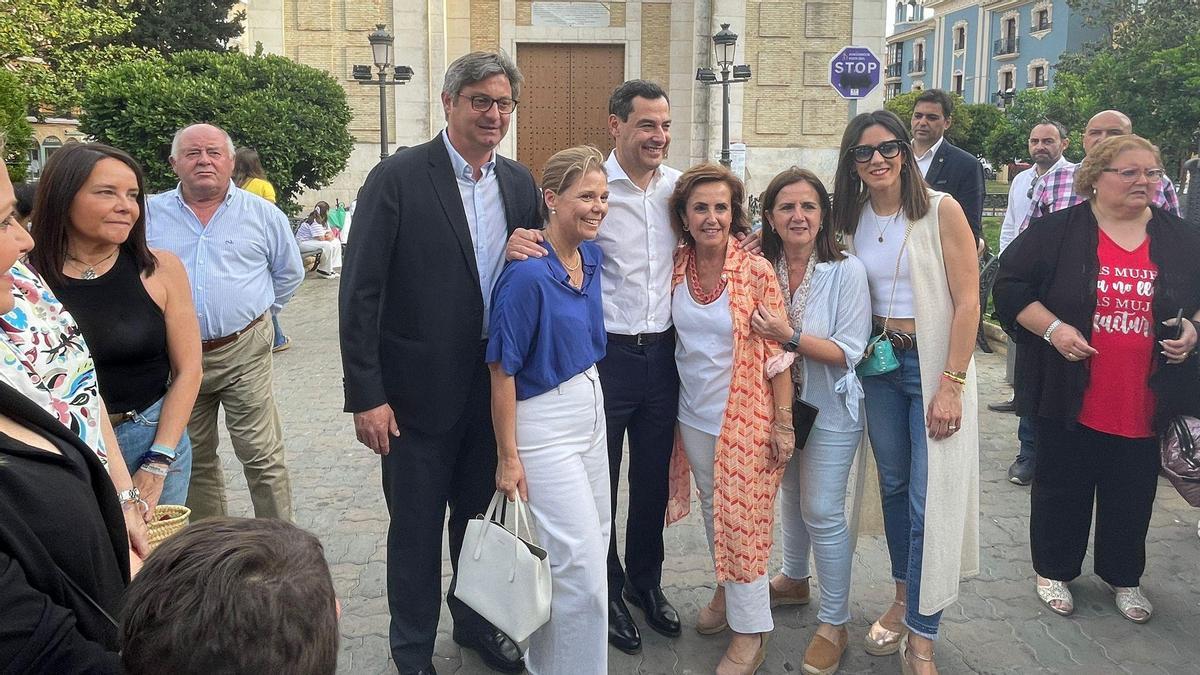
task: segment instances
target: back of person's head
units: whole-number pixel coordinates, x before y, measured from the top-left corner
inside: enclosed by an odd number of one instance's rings
[[[323,675],[336,671],[339,638],[335,594],[321,544],[315,536],[287,522],[275,519],[213,518],[195,523],[166,541],[150,555],[127,591],[121,617],[122,666],[126,674],[208,675],[213,673]]]
[[[255,178],[266,179],[267,177],[261,163],[259,155],[256,150],[246,147],[240,147],[234,153],[235,162],[233,178],[235,185],[242,187],[249,180]]]
[[[14,190],[16,198],[16,214],[18,218],[23,224],[27,224],[31,217],[34,206],[37,188],[37,183],[20,183],[14,185]]]

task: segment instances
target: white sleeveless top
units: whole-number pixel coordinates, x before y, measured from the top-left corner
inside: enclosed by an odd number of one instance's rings
[[[908,250],[901,251],[908,222],[902,210],[892,215],[881,217],[874,212],[868,200],[864,205],[853,240],[854,253],[863,263],[867,272],[873,314],[880,317],[911,318],[915,317],[913,289],[911,281]],[[895,274],[898,254],[900,258],[899,275]],[[895,279],[895,296],[892,302],[893,279]]]
[[[679,374],[680,386],[678,417],[680,422],[708,434],[719,435],[731,385],[733,358],[733,327],[727,287],[717,299],[706,305],[698,304],[689,292],[686,281],[677,285],[672,295],[671,314],[676,330],[675,358]]]

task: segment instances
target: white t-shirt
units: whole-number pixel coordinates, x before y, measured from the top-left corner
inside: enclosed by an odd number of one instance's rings
[[[733,357],[733,325],[730,310],[728,288],[714,301],[706,305],[697,304],[684,281],[674,289],[671,305],[672,318],[677,331],[675,357],[680,379],[679,411],[678,418],[680,422],[711,435],[719,435],[728,398],[732,375]]]
[[[867,270],[873,315],[888,317],[895,318],[911,318],[915,316],[913,291],[911,281],[908,250],[901,252],[908,221],[902,209],[895,214],[881,217],[876,214],[868,200],[863,206],[853,240],[855,253]],[[895,281],[894,303],[892,299],[893,278]],[[900,256],[899,274],[897,275],[897,256]]]

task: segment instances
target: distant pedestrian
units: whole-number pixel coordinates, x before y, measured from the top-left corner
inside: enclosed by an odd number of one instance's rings
[[[270,183],[262,166],[260,157],[257,151],[248,147],[237,148],[235,155],[235,164],[233,178],[234,182],[237,186],[274,204],[277,198],[274,186]],[[271,317],[274,332],[272,352],[281,352],[291,347],[291,341],[284,333],[278,317],[278,311],[272,308]]]
[[[1195,320],[1200,320],[1200,233],[1190,224],[1153,203],[1163,172],[1158,149],[1140,136],[1120,134],[1094,144],[1074,173],[1074,192],[1090,196],[1086,201],[1034,221],[1005,251],[994,292],[997,312],[1006,331],[1021,345],[1017,362],[1017,412],[1034,418],[1038,455],[1032,483],[1030,541],[1038,598],[1057,614],[1071,615],[1075,604],[1067,584],[1080,575],[1095,511],[1095,572],[1114,589],[1117,609],[1136,624],[1148,621],[1154,608],[1140,589],[1147,537],[1161,462],[1155,434],[1175,415],[1200,416],[1200,382],[1197,375]]]
[[[325,278],[337,278],[342,264],[342,245],[335,232],[327,227],[330,210],[328,203],[321,200],[301,223],[295,235],[302,255],[314,252],[320,252],[320,260],[316,273]]]
[[[234,451],[243,467],[256,517],[292,518],[291,486],[285,459],[283,433],[274,396],[271,353],[272,331],[265,316],[288,301],[303,279],[302,262],[286,216],[272,204],[236,187],[231,179],[234,166],[234,146],[226,131],[208,124],[193,124],[178,131],[172,141],[170,163],[180,182],[177,187],[147,200],[147,229],[150,245],[176,253],[187,270],[201,333],[203,381],[187,428],[193,443],[193,469],[187,504],[195,520],[227,513],[223,468],[217,453],[218,442],[217,411],[222,407]]]

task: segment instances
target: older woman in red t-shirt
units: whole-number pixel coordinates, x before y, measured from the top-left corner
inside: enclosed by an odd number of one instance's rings
[[[1014,340],[1031,346],[1019,350],[1016,375],[1018,415],[1034,415],[1039,453],[1034,473],[1030,523],[1031,548],[1039,598],[1053,611],[1064,616],[1074,611],[1068,582],[1080,575],[1094,507],[1096,513],[1095,572],[1114,589],[1117,609],[1128,619],[1141,624],[1149,619],[1153,608],[1139,588],[1145,565],[1145,541],[1156,489],[1159,460],[1155,435],[1173,414],[1195,414],[1200,398],[1195,348],[1200,300],[1200,236],[1195,227],[1150,204],[1163,173],[1158,149],[1140,136],[1127,135],[1109,139],[1094,147],[1077,171],[1075,189],[1089,201],[1038,220],[1005,251],[995,289],[997,314]]]

